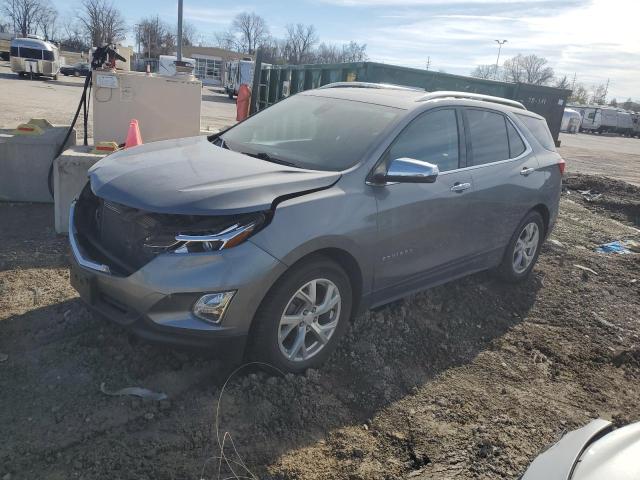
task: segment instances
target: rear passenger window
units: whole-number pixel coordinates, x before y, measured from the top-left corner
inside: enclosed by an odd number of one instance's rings
[[[509,159],[510,157],[506,126],[504,116],[501,114],[483,110],[467,109],[467,116],[473,155],[473,165],[479,165]]]
[[[455,110],[446,109],[426,113],[416,119],[404,130],[399,135],[391,147],[389,153],[390,159],[409,158],[428,162],[437,165],[440,171],[458,169],[459,153],[458,130]]]
[[[510,121],[506,121],[508,137],[509,142],[510,158],[515,158],[521,155],[527,149],[522,139]]]
[[[520,120],[524,123],[527,128],[531,133],[546,150],[555,151],[555,144],[547,125],[546,120],[526,115],[516,114]]]

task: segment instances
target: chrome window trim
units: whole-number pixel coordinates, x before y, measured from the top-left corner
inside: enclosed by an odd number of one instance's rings
[[[85,258],[82,254],[79,246],[75,237],[77,233],[74,222],[76,201],[74,200],[71,204],[69,212],[69,240],[72,252],[72,253],[78,264],[86,268],[98,271],[103,273],[110,274],[110,268],[106,265],[91,261]]]
[[[522,133],[521,129],[514,123],[510,117],[499,111],[478,107],[464,107],[464,108],[484,110],[501,115],[505,120],[510,122],[522,140],[525,145],[525,151],[516,157],[482,164],[468,166],[454,170],[444,171],[439,174],[444,175],[449,173],[473,170],[484,167],[487,167],[502,164],[509,162],[515,162],[521,160],[533,152],[533,149],[527,139]]]

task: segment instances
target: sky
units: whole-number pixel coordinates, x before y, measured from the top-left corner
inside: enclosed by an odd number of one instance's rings
[[[226,30],[237,12],[253,11],[265,18],[274,37],[284,36],[285,26],[290,23],[314,24],[322,42],[341,44],[353,40],[366,44],[369,60],[424,69],[429,58],[431,69],[466,75],[478,64],[495,64],[498,51],[496,39],[507,40],[502,49],[500,64],[507,58],[519,54],[535,54],[547,58],[558,76],[566,76],[590,88],[593,84],[610,82],[608,98],[623,100],[629,98],[640,99],[640,40],[637,20],[640,16],[640,0],[534,0],[524,1],[502,0],[485,1],[473,0],[248,0],[244,1],[184,0],[184,18],[194,24],[202,40],[213,43],[214,32]],[[169,23],[177,22],[177,0],[113,0],[131,26],[142,17],[156,14]],[[76,9],[80,0],[52,0],[63,16]]]

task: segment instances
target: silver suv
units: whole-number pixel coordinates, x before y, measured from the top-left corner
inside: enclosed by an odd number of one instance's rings
[[[292,373],[320,365],[332,353],[354,314],[421,290],[482,270],[493,269],[510,282],[526,279],[557,216],[564,162],[556,151],[545,120],[514,101],[458,92],[427,93],[399,87],[362,84],[334,84],[290,97],[218,135],[157,142],[112,154],[90,169],[88,184],[71,209],[72,284],[94,310],[151,340],[206,346],[228,355],[242,352]]]

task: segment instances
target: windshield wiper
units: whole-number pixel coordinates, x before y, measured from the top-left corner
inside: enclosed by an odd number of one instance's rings
[[[265,152],[251,153],[245,152],[241,152],[246,155],[263,160],[274,163],[287,166],[298,167],[295,163],[284,160],[277,158],[271,156]]]

